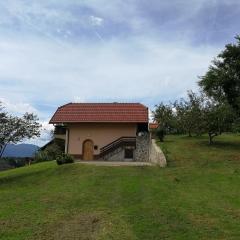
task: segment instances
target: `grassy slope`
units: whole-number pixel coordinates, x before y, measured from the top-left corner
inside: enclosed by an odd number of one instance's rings
[[[158,239],[192,239],[240,239],[240,136],[225,135],[219,138],[214,146],[208,147],[206,137],[197,139],[178,136],[169,136],[163,146],[168,152],[169,167],[164,169],[156,167],[96,167],[77,164],[62,166],[56,166],[55,162],[37,164],[29,167],[12,170],[0,173],[0,238],[5,240],[20,239],[81,239],[124,240],[141,239],[145,240]]]

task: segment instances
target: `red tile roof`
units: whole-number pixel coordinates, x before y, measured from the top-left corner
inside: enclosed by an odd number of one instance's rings
[[[53,124],[60,123],[70,123],[91,122],[125,122],[144,123],[148,123],[148,108],[143,105],[139,103],[69,103],[58,108],[53,116],[49,122]]]

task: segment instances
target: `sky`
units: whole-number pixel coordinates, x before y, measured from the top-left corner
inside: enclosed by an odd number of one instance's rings
[[[234,36],[240,33],[240,0],[135,0],[5,0],[0,2],[0,100],[9,112],[20,115],[27,111],[36,113],[43,125],[41,138],[30,141],[41,146],[49,139],[48,133],[51,128],[47,123],[58,106],[71,102],[140,102],[152,109],[157,103],[172,101],[185,96],[188,89],[198,90],[197,82],[200,76],[204,75],[212,61],[227,43],[234,43]]]

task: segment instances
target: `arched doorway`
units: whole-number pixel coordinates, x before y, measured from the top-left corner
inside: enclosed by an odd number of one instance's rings
[[[83,143],[83,160],[89,161],[87,160],[93,160],[93,155],[94,145],[92,140],[85,140]]]

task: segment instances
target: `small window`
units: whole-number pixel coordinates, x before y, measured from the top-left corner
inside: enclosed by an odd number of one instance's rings
[[[130,148],[126,148],[125,151],[125,158],[128,159],[133,159],[133,149]]]
[[[98,150],[98,146],[96,145],[94,145],[94,150]]]

